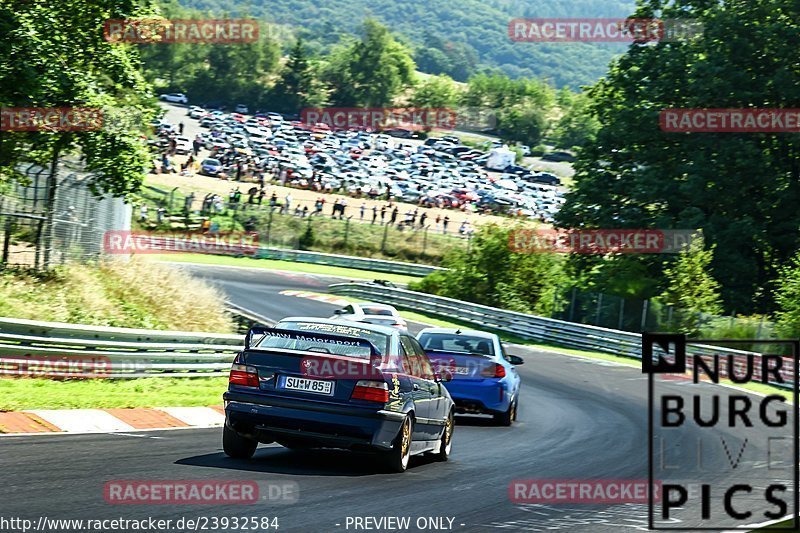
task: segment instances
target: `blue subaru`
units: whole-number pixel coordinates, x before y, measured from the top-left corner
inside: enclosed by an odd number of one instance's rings
[[[418,333],[417,338],[434,365],[436,371],[443,375],[450,375],[452,379],[445,384],[455,403],[457,413],[478,414],[491,414],[499,425],[510,426],[517,419],[520,385],[520,378],[514,366],[524,363],[520,357],[505,353],[502,343],[497,335],[480,331],[443,328],[427,328]]]

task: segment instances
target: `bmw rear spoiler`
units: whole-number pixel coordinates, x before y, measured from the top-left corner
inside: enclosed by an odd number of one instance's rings
[[[369,349],[371,358],[379,354],[374,345],[368,340],[356,337],[309,331],[309,332],[266,327],[267,326],[252,326],[245,337],[245,350],[249,350],[253,344],[254,338],[259,340],[265,336],[273,336],[285,339],[292,339],[318,341],[323,344],[349,345],[350,346]]]

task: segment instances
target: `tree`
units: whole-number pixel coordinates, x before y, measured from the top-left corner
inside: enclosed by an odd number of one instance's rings
[[[702,239],[694,238],[686,249],[680,252],[679,256],[675,262],[665,268],[664,273],[666,288],[659,299],[663,303],[677,309],[682,317],[679,323],[682,330],[695,331],[699,323],[697,314],[702,313],[715,315],[722,312],[721,299],[719,293],[720,286],[710,272],[710,267],[713,257],[713,249],[704,249]]]
[[[296,113],[303,108],[321,105],[324,97],[320,86],[317,81],[315,71],[307,56],[307,52],[301,39],[298,39],[292,48],[287,61],[281,72],[280,78],[269,94],[270,101],[275,102],[273,106],[278,111],[289,113]]]
[[[331,99],[334,105],[344,106],[382,107],[390,105],[398,94],[413,83],[415,66],[408,48],[393,38],[386,27],[373,20],[366,20],[363,29],[363,37],[359,40],[344,39],[331,53],[323,77],[332,86]]]
[[[600,126],[599,122],[592,110],[590,99],[587,93],[573,93],[566,89],[560,93],[559,104],[563,111],[562,115],[554,126],[553,137],[556,146],[565,149],[579,148],[594,142]]]
[[[413,289],[491,306],[503,307],[522,312],[550,314],[553,310],[554,293],[567,283],[561,258],[554,254],[540,253],[515,253],[509,245],[511,233],[520,228],[488,224],[480,227],[473,237],[469,251],[459,250],[446,258],[444,264],[448,269],[430,275],[413,285]]]
[[[54,3],[42,0],[12,0],[0,5],[0,23],[4,37],[0,46],[0,57],[15,59],[2,62],[0,81],[0,105],[11,107],[33,107],[56,108],[71,107],[94,108],[107,112],[123,109],[138,112],[145,121],[153,110],[145,103],[150,90],[140,73],[138,55],[131,45],[110,43],[103,38],[102,23],[109,19],[129,19],[153,13],[142,10],[138,1],[102,1],[66,0]],[[25,158],[49,167],[45,226],[45,266],[48,262],[53,222],[58,166],[62,156],[79,153],[93,177],[92,186],[95,191],[124,195],[139,189],[149,156],[136,130],[107,127],[89,131],[67,131],[59,130],[4,133],[0,142],[0,177],[15,177],[17,165]]]
[[[421,80],[415,88],[409,100],[409,104],[414,107],[443,108],[451,108],[456,104],[459,93],[457,86],[449,76],[442,75],[440,76],[429,76]]]
[[[790,262],[779,269],[779,276],[775,284],[775,297],[777,308],[775,316],[779,331],[784,338],[795,338],[800,336],[800,252],[794,256]]]
[[[642,5],[635,17],[692,18],[704,24],[704,34],[678,42],[635,44],[613,65],[607,77],[590,90],[592,111],[601,123],[596,140],[583,148],[576,163],[575,185],[557,219],[566,227],[701,229],[707,242],[715,245],[712,265],[726,308],[747,313],[771,311],[774,305],[769,292],[761,289],[776,277],[776,268],[793,256],[798,246],[800,183],[800,139],[796,135],[761,133],[668,133],[659,129],[659,112],[666,108],[794,108],[800,100],[800,78],[794,44],[800,31],[800,5],[790,0],[766,0],[762,2],[712,2],[693,0],[676,4],[654,0]],[[662,271],[656,268],[651,274],[658,280]]]
[[[539,144],[548,126],[548,121],[545,115],[544,111],[532,105],[522,105],[501,109],[498,115],[497,128],[498,133],[505,138],[511,139],[531,146],[535,146]]]

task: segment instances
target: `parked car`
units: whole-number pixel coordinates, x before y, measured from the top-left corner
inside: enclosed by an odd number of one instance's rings
[[[193,149],[192,141],[186,137],[176,137],[176,143],[175,150],[176,154],[181,154],[183,155],[191,153]]]
[[[553,174],[544,172],[534,173],[530,180],[536,182],[551,185],[561,185],[561,181],[558,177]]]
[[[559,162],[573,162],[576,160],[575,156],[567,152],[559,151],[546,153],[540,157],[543,161]]]
[[[212,158],[205,158],[201,163],[199,174],[215,177],[219,175],[223,168],[222,163],[218,159]]]
[[[523,365],[523,360],[517,356],[506,354],[498,335],[475,330],[466,330],[446,328],[426,328],[419,332],[417,338],[439,373],[451,373],[452,379],[446,386],[455,403],[457,413],[491,414],[499,425],[510,426],[517,417],[519,399],[520,379],[514,365]]]
[[[235,108],[235,113],[244,114],[250,113],[248,108],[245,104],[237,104]]]
[[[246,337],[243,350],[236,357],[231,368],[228,391],[223,394],[226,418],[223,433],[223,451],[231,458],[246,459],[253,456],[259,443],[276,443],[289,448],[322,447],[348,449],[375,453],[390,471],[405,472],[411,455],[426,453],[446,462],[451,452],[454,423],[454,406],[441,377],[435,374],[429,359],[416,339],[393,328],[355,322],[291,316],[280,321],[275,328],[252,327]]]
[[[188,104],[188,99],[185,94],[181,93],[171,93],[169,94],[163,94],[159,96],[160,100],[172,103]]]

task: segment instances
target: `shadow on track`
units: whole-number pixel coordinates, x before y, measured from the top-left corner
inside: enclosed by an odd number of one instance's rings
[[[280,447],[260,447],[252,459],[248,460],[231,459],[221,452],[190,457],[178,460],[174,464],[267,473],[314,476],[340,476],[351,477],[385,475],[391,475],[383,469],[377,456],[369,454],[351,452],[342,450],[317,449],[299,450],[291,450]],[[413,456],[410,461],[409,471],[435,462],[432,458],[421,456]]]

